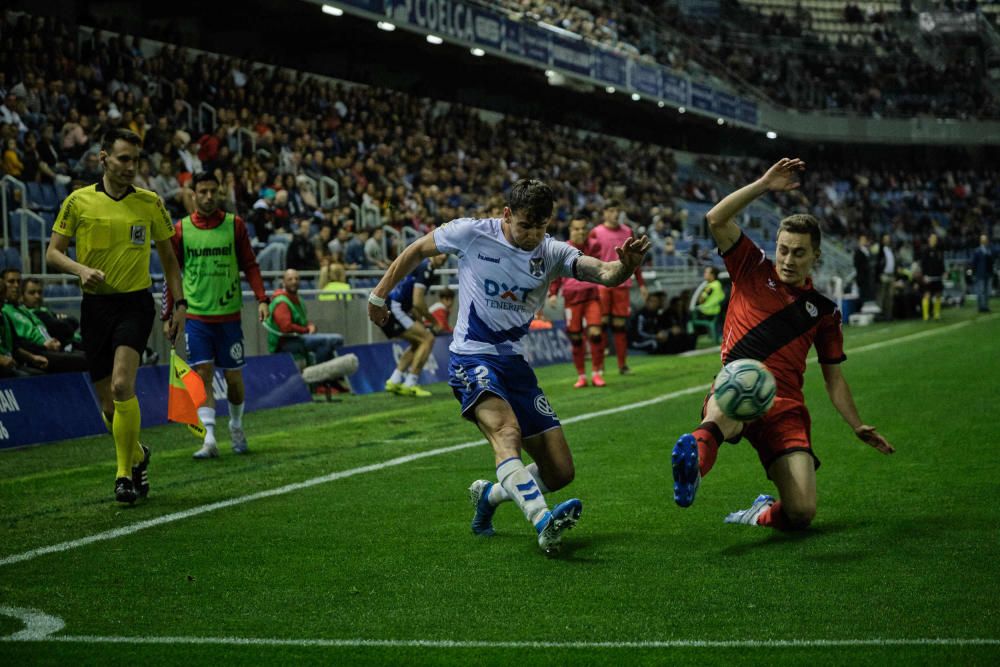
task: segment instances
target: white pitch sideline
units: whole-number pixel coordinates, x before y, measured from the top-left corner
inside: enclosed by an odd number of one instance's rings
[[[147,529],[249,502],[282,495],[356,475],[377,471],[418,460],[486,444],[485,438],[394,458],[378,463],[333,473],[272,489],[209,504],[135,523],[74,540],[59,543],[4,557],[0,561],[0,567],[16,564],[49,554],[63,552],[94,543],[126,536]],[[647,400],[576,416],[561,420],[562,424],[570,424],[645,407],[695,393],[708,391],[709,384],[694,386],[661,395]],[[968,320],[912,334],[891,340],[882,341],[850,350],[851,355],[947,332],[979,322],[994,319],[995,315]]]

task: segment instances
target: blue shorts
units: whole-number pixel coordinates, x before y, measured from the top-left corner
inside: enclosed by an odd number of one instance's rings
[[[211,323],[198,320],[188,319],[185,324],[185,340],[189,365],[194,366],[207,363],[214,363],[216,368],[224,370],[239,370],[245,365],[243,336],[240,321]]]
[[[451,354],[449,368],[449,384],[452,388],[455,396],[461,402],[462,416],[471,421],[476,421],[473,409],[476,403],[484,393],[494,394],[508,403],[516,416],[523,438],[529,438],[560,426],[558,419],[537,382],[537,378],[523,357],[516,355],[465,355]]]

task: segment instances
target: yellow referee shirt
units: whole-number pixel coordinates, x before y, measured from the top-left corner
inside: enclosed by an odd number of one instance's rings
[[[149,288],[152,283],[149,270],[151,242],[168,239],[174,235],[174,227],[162,201],[156,193],[140,188],[130,187],[121,199],[114,199],[104,190],[103,179],[96,184],[72,192],[63,203],[53,228],[54,232],[71,238],[76,237],[77,261],[85,266],[102,271],[106,280],[94,290],[84,289],[86,293],[103,294],[131,292]]]

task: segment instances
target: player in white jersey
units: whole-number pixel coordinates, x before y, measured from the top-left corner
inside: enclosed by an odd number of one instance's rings
[[[563,532],[575,524],[583,509],[579,499],[566,500],[550,511],[542,494],[563,488],[574,479],[574,465],[561,425],[521,353],[521,340],[547,296],[548,284],[557,277],[570,277],[611,287],[624,281],[638,268],[650,246],[648,239],[628,239],[618,250],[618,261],[606,262],[585,255],[566,243],[552,239],[545,233],[552,216],[553,193],[542,181],[523,179],[512,186],[502,218],[453,220],[413,243],[392,263],[369,297],[369,318],[379,326],[389,317],[384,301],[389,292],[424,259],[443,252],[458,255],[459,313],[451,347],[449,383],[462,407],[462,415],[477,425],[494,449],[498,484],[478,479],[469,489],[476,512],[472,524],[473,534],[493,536],[492,516],[499,503],[512,499],[536,529],[539,545],[548,555],[558,552]],[[520,456],[523,447],[534,461],[525,467]]]

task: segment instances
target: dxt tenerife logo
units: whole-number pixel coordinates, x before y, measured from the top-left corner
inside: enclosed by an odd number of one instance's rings
[[[525,311],[524,302],[532,288],[521,288],[515,285],[510,286],[502,281],[498,282],[487,278],[484,282],[484,288],[486,297],[485,302],[488,307],[503,310]]]

